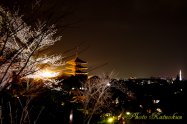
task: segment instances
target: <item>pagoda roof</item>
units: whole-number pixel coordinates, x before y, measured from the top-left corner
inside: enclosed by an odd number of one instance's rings
[[[86,69],[88,68],[81,65],[80,66],[79,64],[75,66],[77,68],[82,69]]]
[[[81,58],[76,57],[75,62],[85,64],[87,64],[87,62],[80,59]]]
[[[84,74],[88,73],[87,72],[79,71],[81,70],[76,70],[75,73]]]

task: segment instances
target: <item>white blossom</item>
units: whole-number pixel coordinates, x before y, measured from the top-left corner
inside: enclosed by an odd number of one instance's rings
[[[18,76],[22,78],[31,76],[36,75],[39,70],[43,69],[43,65],[47,64],[50,65],[56,66],[61,65],[63,64],[62,59],[63,58],[59,55],[53,55],[49,56],[45,55],[40,55],[40,51],[44,49],[45,49],[61,39],[61,36],[57,37],[54,37],[57,31],[54,25],[47,27],[44,23],[38,22],[37,26],[34,29],[27,25],[17,13],[12,14],[0,8],[0,32],[0,53],[1,51],[0,58],[0,90],[7,84],[11,82],[12,81],[14,76]]]

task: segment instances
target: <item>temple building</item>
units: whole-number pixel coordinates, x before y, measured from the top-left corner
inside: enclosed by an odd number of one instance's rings
[[[75,58],[71,60],[66,62],[66,73],[65,71],[66,75],[81,76],[87,76],[88,73],[87,72],[88,67],[87,69],[87,63],[88,62],[84,61],[78,57],[76,56]]]
[[[68,61],[67,60],[65,67],[66,65],[63,75],[64,79],[62,83],[63,83],[63,88],[67,90],[79,89],[82,88],[82,84],[88,79],[87,66],[87,62],[83,60],[76,56],[75,58]]]

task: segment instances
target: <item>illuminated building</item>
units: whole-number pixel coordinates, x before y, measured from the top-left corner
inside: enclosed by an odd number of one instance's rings
[[[84,61],[78,57],[76,57],[76,58],[71,60],[66,63],[66,73],[67,75],[80,76],[87,76],[88,73],[85,71],[89,68],[87,68],[87,63],[88,62]]]
[[[63,88],[67,90],[83,89],[82,88],[82,84],[86,81],[88,77],[87,74],[89,74],[85,71],[87,71],[87,62],[83,60],[76,56],[76,57],[66,62],[65,69],[63,75],[64,80],[63,81]]]
[[[182,81],[182,73],[180,69],[179,74],[179,80]]]

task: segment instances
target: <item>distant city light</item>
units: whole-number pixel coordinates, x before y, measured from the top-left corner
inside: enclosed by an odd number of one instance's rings
[[[70,124],[73,122],[73,110],[71,110],[69,118],[70,122]]]
[[[106,113],[105,116],[111,116],[111,113]]]
[[[63,102],[60,104],[63,106],[66,104]]]
[[[81,87],[78,89],[83,90],[84,90],[84,87]]]
[[[126,112],[127,116],[128,115],[132,114],[130,112]]]
[[[159,108],[155,109],[158,110],[156,111],[161,113],[163,111]]]
[[[150,108],[146,110],[148,111],[146,112],[151,113],[151,109]]]
[[[74,86],[73,88],[72,86],[72,90],[75,90]]]
[[[156,104],[160,102],[160,100],[153,100],[153,103]]]
[[[138,106],[141,108],[143,108],[143,106],[141,105]]]
[[[119,99],[117,98],[116,97],[115,104],[119,104]]]

